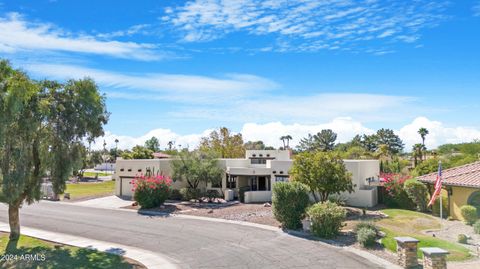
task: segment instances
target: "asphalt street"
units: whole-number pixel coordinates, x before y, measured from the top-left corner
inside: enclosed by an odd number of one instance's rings
[[[117,210],[93,208],[50,202],[41,202],[30,206],[24,206],[20,211],[21,225],[28,227],[93,239],[140,248],[161,254],[181,268],[350,268],[354,269],[369,268],[382,268],[364,258],[347,251],[309,240],[279,232],[241,225],[173,217],[155,217],[140,215],[135,212],[130,212]],[[3,203],[0,207],[0,221],[8,223],[7,208]]]

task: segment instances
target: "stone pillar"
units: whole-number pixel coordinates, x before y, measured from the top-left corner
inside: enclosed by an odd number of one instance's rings
[[[423,253],[424,257],[423,258],[423,268],[426,269],[445,269],[447,268],[446,257],[449,252],[443,249],[435,247],[428,247],[424,248],[420,248],[420,249]]]
[[[414,268],[418,266],[417,249],[417,245],[419,241],[419,240],[416,239],[411,237],[397,237],[393,238],[397,241],[397,248],[398,262],[402,267],[407,268]]]

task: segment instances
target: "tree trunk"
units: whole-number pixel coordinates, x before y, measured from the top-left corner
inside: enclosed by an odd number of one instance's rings
[[[315,202],[319,202],[319,200],[315,192],[316,191],[311,191],[312,194],[314,198]]]
[[[18,239],[20,235],[20,229],[19,210],[19,206],[11,205],[9,205],[9,210],[8,208],[9,215],[10,235],[10,240],[18,240]]]

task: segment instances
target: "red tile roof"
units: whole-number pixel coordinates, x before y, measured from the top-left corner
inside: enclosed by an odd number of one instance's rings
[[[480,188],[480,161],[448,169],[442,170],[442,184],[452,186],[460,186],[469,187]],[[418,180],[423,182],[430,183],[434,183],[437,176],[437,172],[429,174],[418,177]]]

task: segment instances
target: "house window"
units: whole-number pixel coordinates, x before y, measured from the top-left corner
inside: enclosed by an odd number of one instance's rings
[[[227,177],[227,188],[231,189],[235,189],[236,188],[237,176],[233,176],[231,175]]]
[[[283,175],[285,176],[279,175],[275,175],[275,182],[288,182],[289,180],[289,176]]]
[[[251,158],[251,164],[266,164],[266,159],[262,158]]]

